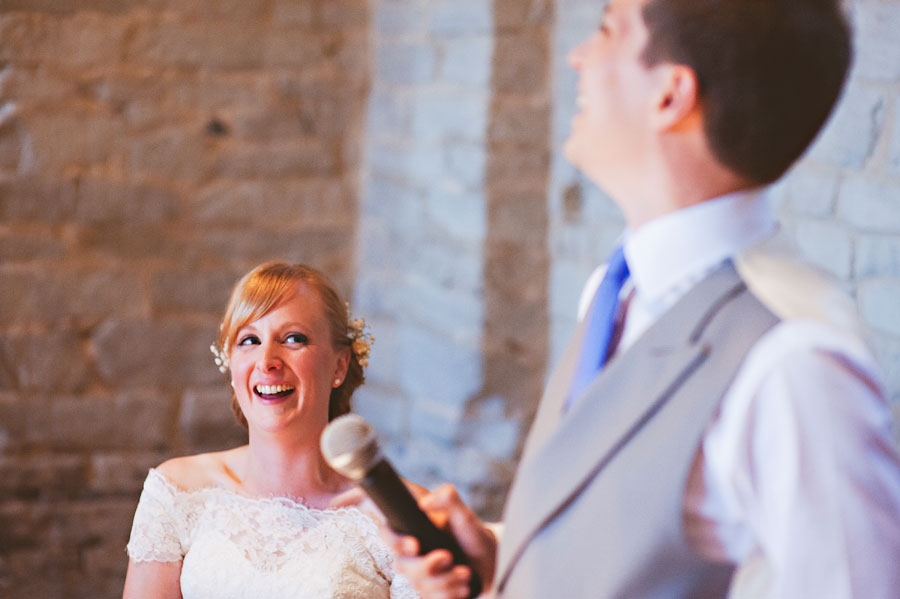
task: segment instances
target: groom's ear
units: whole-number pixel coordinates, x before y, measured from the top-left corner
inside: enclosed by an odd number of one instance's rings
[[[702,128],[702,108],[699,96],[699,83],[696,73],[692,68],[685,65],[671,63],[657,64],[658,90],[654,104],[652,120],[657,129],[661,131],[680,130],[698,126]]]

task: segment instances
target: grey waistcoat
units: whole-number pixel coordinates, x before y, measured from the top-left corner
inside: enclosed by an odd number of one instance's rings
[[[730,262],[725,264],[694,287],[624,352],[612,360],[565,415],[560,414],[583,333],[580,326],[548,384],[506,505],[495,583],[499,595],[507,599],[649,598],[660,599],[725,597],[733,566],[706,562],[689,547],[682,530],[682,509],[686,479],[703,433],[748,350],[778,319],[746,289]]]

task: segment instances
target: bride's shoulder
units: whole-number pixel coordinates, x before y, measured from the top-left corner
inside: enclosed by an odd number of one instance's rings
[[[228,487],[237,482],[234,473],[234,464],[241,454],[244,448],[237,448],[230,450],[199,454],[174,458],[167,460],[154,469],[178,490],[188,492],[211,487]]]

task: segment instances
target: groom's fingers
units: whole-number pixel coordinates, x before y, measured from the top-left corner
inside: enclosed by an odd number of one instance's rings
[[[417,543],[410,537],[404,537],[401,541],[401,549],[404,553],[398,553],[394,566],[397,571],[405,576],[421,595],[422,599],[462,599],[468,597],[469,593],[468,583],[471,575],[469,567],[458,565],[454,566],[450,552],[443,549],[434,550],[423,556],[416,556],[406,553],[417,548]],[[412,540],[408,545],[402,542],[407,540]]]
[[[486,586],[491,581],[494,573],[497,547],[497,538],[471,508],[464,503],[455,487],[450,484],[443,484],[430,494],[423,496],[419,502],[420,506],[436,519],[433,514],[437,514],[446,522],[446,526],[458,542]]]

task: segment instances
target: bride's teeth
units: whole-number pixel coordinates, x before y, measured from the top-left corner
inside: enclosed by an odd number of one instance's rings
[[[264,395],[270,395],[293,390],[295,387],[288,385],[257,385],[256,388],[257,392]]]

